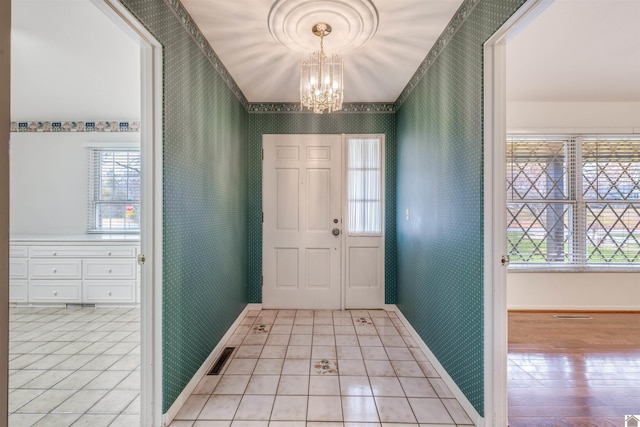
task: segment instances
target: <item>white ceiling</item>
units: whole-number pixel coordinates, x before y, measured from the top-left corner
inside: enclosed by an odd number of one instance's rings
[[[319,49],[319,38],[311,34],[311,28],[316,22],[325,21],[333,27],[332,33],[325,38],[325,52],[343,54],[344,68],[345,102],[395,102],[398,97],[460,5],[463,0],[209,0],[182,0],[185,7],[250,102],[299,102],[299,63],[311,52]]]
[[[640,0],[556,0],[522,31],[507,42],[507,90],[509,101],[545,102],[640,102]]]

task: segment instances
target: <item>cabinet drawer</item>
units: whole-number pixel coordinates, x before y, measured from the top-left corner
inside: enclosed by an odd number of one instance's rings
[[[136,246],[125,247],[116,246],[112,247],[108,246],[32,246],[30,253],[31,257],[85,257],[108,258],[112,257],[119,258],[125,257],[132,258],[136,256]]]
[[[25,258],[16,258],[18,259],[11,258],[9,262],[9,275],[10,279],[28,279],[28,260]]]
[[[78,303],[82,302],[82,290],[81,281],[69,281],[65,280],[57,281],[48,281],[30,280],[28,288],[29,302],[55,302]]]
[[[28,280],[9,280],[9,302],[28,302]]]
[[[105,281],[84,281],[84,301],[90,303],[104,302],[109,303],[119,302],[124,303],[135,303],[135,297],[136,281]]]
[[[137,264],[135,260],[125,260],[109,259],[105,260],[101,259],[92,259],[88,260],[84,260],[84,279],[135,279],[136,277]]]
[[[81,260],[77,259],[52,260],[42,259],[31,259],[29,263],[30,278],[35,279],[82,279],[82,269]]]
[[[28,255],[28,247],[26,246],[15,246],[11,245],[10,248],[10,257],[13,258],[26,258]]]

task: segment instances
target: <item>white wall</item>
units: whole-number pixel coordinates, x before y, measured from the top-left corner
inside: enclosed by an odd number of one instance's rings
[[[640,133],[640,102],[507,102],[507,129],[511,132],[546,132],[569,133]],[[640,86],[640,75],[638,83]]]
[[[11,220],[10,229],[12,235],[55,234],[82,234],[86,233],[87,217],[88,183],[88,149],[85,145],[97,142],[130,142],[139,144],[139,133],[110,133],[56,132],[54,133],[12,133],[10,143],[11,181]]]
[[[640,273],[628,272],[611,273],[603,272],[582,272],[578,273],[560,272],[550,273],[508,272],[508,296],[507,300],[508,308],[514,310],[627,310],[640,310]]]
[[[140,47],[89,0],[13,0],[12,49],[11,117],[13,121],[97,121],[101,120],[140,121]]]
[[[138,44],[88,0],[14,0],[12,18],[11,121],[140,121],[140,49]],[[98,141],[139,141],[139,133],[64,132],[40,132],[36,133],[12,133],[10,151],[11,173],[11,234],[82,234],[86,232],[88,184],[88,155],[84,143]]]

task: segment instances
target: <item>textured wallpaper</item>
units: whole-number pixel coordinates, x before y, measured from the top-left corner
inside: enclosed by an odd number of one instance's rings
[[[397,305],[479,413],[484,414],[483,351],[483,176],[483,43],[523,4],[523,0],[482,0],[476,5],[464,23],[412,91],[397,113],[398,192],[397,197],[398,216],[397,220],[398,272]],[[408,207],[411,214],[409,222],[403,216]]]
[[[155,36],[164,48],[164,71],[163,234],[163,413],[169,408],[243,309],[247,301],[247,144],[248,112],[229,85],[166,3],[161,0],[124,0],[125,4]]]
[[[386,152],[386,173],[385,194],[386,198],[385,221],[385,300],[387,304],[395,303],[396,281],[396,217],[395,213],[396,185],[396,158],[395,113],[346,113],[342,112],[322,115],[307,113],[251,113],[249,119],[249,230],[249,303],[262,303],[262,182],[262,170],[261,151],[263,134],[358,134],[362,133],[377,134],[385,134]]]

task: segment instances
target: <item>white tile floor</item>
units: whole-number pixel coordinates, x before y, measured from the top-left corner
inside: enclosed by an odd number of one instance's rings
[[[382,311],[350,311],[264,310],[249,312],[226,345],[237,347],[219,376],[206,376],[181,409],[170,427],[399,427],[471,426],[472,422],[395,314]]]
[[[91,308],[10,308],[9,379],[9,427],[38,426],[69,426],[114,427],[118,426],[133,427],[139,425],[140,361],[140,312],[138,308],[95,309]]]

